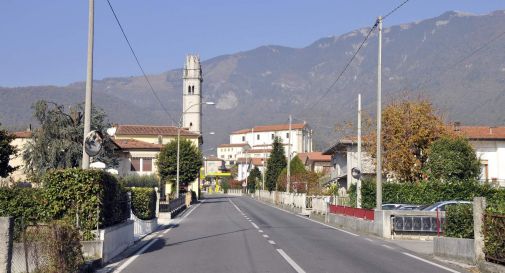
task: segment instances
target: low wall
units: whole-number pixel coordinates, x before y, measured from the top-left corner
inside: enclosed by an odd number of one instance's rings
[[[96,241],[81,241],[81,247],[83,254],[84,258],[98,259],[102,257],[102,252],[103,242],[99,240],[94,240]]]
[[[128,220],[124,223],[123,223],[109,227],[100,230],[100,239],[103,243],[102,252],[102,261],[104,264],[133,244],[134,240],[134,221]]]
[[[137,217],[132,213],[130,219],[134,221],[134,237],[135,241],[136,241],[149,234],[157,230],[158,228],[158,218],[156,218],[149,220],[144,220],[140,219]]]
[[[342,215],[337,214],[329,213],[326,218],[327,222],[335,225],[341,227],[353,230],[359,232],[371,234],[376,234],[374,221],[366,220],[354,217]]]
[[[433,249],[434,255],[439,257],[453,259],[473,263],[475,260],[474,243],[473,239],[456,238],[444,237],[435,237],[433,242]]]

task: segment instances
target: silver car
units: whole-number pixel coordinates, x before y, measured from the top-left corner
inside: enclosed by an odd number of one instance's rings
[[[451,201],[441,201],[433,204],[423,209],[423,211],[446,211],[449,206],[457,205],[462,204],[466,204],[471,205],[472,203],[473,202],[465,201],[459,201],[453,200]]]

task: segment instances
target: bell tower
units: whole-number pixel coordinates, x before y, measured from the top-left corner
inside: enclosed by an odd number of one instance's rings
[[[192,132],[201,134],[201,129],[202,106],[201,102],[202,96],[202,83],[203,81],[199,55],[188,55],[187,54],[183,72],[183,117],[182,126]]]

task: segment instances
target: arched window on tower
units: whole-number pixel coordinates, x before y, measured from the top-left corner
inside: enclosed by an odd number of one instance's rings
[[[191,92],[194,96],[194,86],[190,87],[192,88]]]
[[[191,94],[191,86],[188,86],[188,94]]]

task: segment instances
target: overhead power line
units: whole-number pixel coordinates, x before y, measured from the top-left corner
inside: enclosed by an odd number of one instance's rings
[[[399,5],[386,14],[387,15],[382,16],[383,21],[384,20],[399,9],[408,2],[411,0],[406,0]]]
[[[171,116],[169,112],[160,99],[157,93],[153,87],[140,62],[130,42],[120,21],[119,20],[117,15],[110,1],[106,0],[115,19],[129,48],[140,70],[148,85],[151,92],[163,110],[168,116],[172,122],[177,123],[177,121]]]

